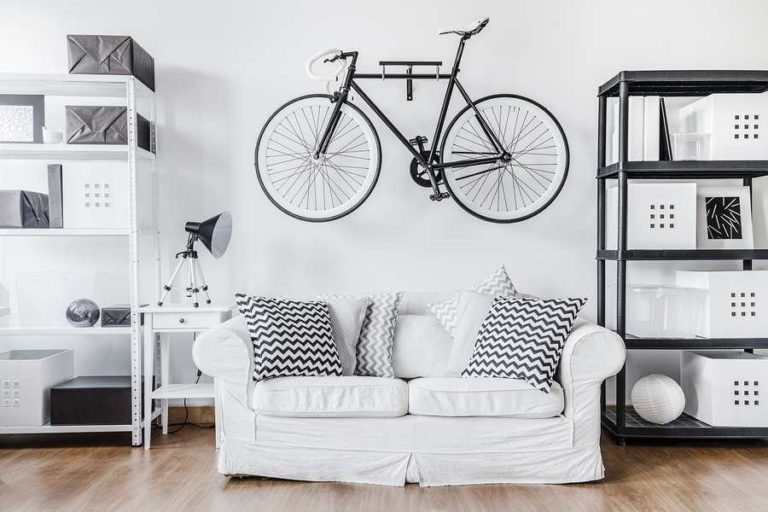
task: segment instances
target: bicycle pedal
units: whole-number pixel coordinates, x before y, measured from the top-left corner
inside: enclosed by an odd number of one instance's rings
[[[437,194],[432,194],[428,197],[433,201],[438,201],[438,202],[444,199],[450,198],[450,194],[447,192],[443,192],[436,195]]]
[[[418,136],[414,138],[409,140],[409,143],[414,146],[420,146],[424,144],[428,143],[428,141],[427,137],[423,136]]]

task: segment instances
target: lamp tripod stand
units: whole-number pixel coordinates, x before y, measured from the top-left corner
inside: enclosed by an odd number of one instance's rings
[[[186,266],[187,280],[187,284],[184,289],[188,298],[193,298],[193,305],[195,308],[199,307],[199,295],[202,294],[206,304],[211,304],[211,300],[208,292],[208,287],[203,274],[201,266],[198,260],[198,254],[194,247],[194,243],[197,239],[197,235],[190,233],[187,243],[186,249],[176,254],[175,258],[179,260],[168,282],[164,285],[162,296],[158,302],[158,306],[162,306],[166,298],[172,289],[183,268]]]

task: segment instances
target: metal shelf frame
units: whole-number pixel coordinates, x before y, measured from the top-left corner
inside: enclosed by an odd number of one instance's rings
[[[83,341],[99,335],[122,335],[130,340],[130,364],[132,395],[131,425],[103,425],[19,427],[0,427],[0,434],[41,434],[107,432],[131,432],[131,442],[134,447],[143,443],[142,398],[142,350],[139,309],[141,304],[155,301],[160,287],[160,252],[158,227],[158,170],[155,155],[138,147],[137,138],[136,114],[140,113],[152,123],[156,121],[155,94],[133,76],[109,75],[54,75],[0,74],[0,94],[41,94],[51,96],[118,98],[125,101],[127,112],[127,127],[128,143],[124,146],[20,144],[0,145],[0,160],[33,160],[50,163],[96,161],[123,162],[129,177],[129,225],[123,229],[109,230],[68,229],[0,230],[0,240],[18,240],[12,243],[22,243],[25,237],[49,237],[53,239],[68,236],[90,237],[109,237],[122,245],[127,238],[130,303],[132,312],[130,327],[77,329],[71,328],[24,328],[12,326],[0,327],[0,344],[8,337],[29,336],[76,336],[89,335]]]
[[[657,95],[665,97],[680,96],[703,96],[713,93],[760,93],[768,91],[768,71],[622,71],[598,88],[597,201],[597,295],[598,301],[597,324],[606,326],[606,261],[616,261],[616,332],[624,339],[628,349],[633,350],[741,349],[750,352],[757,348],[768,348],[768,338],[748,339],[713,339],[635,338],[626,333],[626,311],[627,265],[628,261],[732,260],[741,261],[743,270],[751,270],[753,260],[768,259],[768,250],[631,250],[627,248],[628,184],[629,179],[739,179],[752,190],[752,179],[768,175],[768,161],[684,161],[628,162],[629,96]],[[616,410],[606,407],[606,385],[602,384],[601,403],[603,427],[622,445],[629,438],[731,438],[768,437],[768,428],[711,427],[685,415],[680,420],[664,426],[646,424],[626,405],[626,364],[616,375]],[[606,250],[606,187],[608,180],[618,180],[618,233],[616,250]],[[607,106],[609,97],[617,97],[619,105],[618,132],[618,163],[606,166]]]

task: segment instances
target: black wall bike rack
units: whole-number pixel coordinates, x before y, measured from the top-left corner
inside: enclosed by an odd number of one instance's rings
[[[379,64],[382,68],[381,76],[382,80],[389,78],[403,78],[401,74],[387,75],[386,70],[386,66],[405,66],[406,70],[405,75],[413,75],[413,67],[435,67],[435,72],[434,76],[436,80],[443,78],[448,78],[450,75],[441,76],[440,71],[441,61],[409,61],[380,61]],[[412,101],[413,97],[413,79],[406,76],[406,97],[407,101]]]

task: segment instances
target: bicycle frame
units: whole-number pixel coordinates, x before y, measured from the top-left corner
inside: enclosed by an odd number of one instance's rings
[[[503,160],[509,160],[510,156],[485,120],[457,77],[466,41],[469,37],[465,36],[461,38],[452,69],[450,74],[437,73],[433,74],[403,73],[356,74],[356,63],[358,52],[343,52],[339,58],[351,58],[344,81],[338,92],[334,94],[335,106],[328,124],[315,152],[315,159],[326,152],[339,121],[341,106],[347,101],[350,90],[354,91],[371,109],[410,152],[422,167],[431,171],[444,168],[491,164]],[[427,159],[421,154],[363,90],[355,79],[399,79],[416,80],[420,79],[441,80],[449,80],[432,140],[432,145]],[[469,107],[473,109],[479,124],[494,146],[497,153],[489,157],[464,159],[451,162],[432,163],[436,155],[454,88],[457,89]],[[439,191],[432,171],[428,174],[434,190]]]

